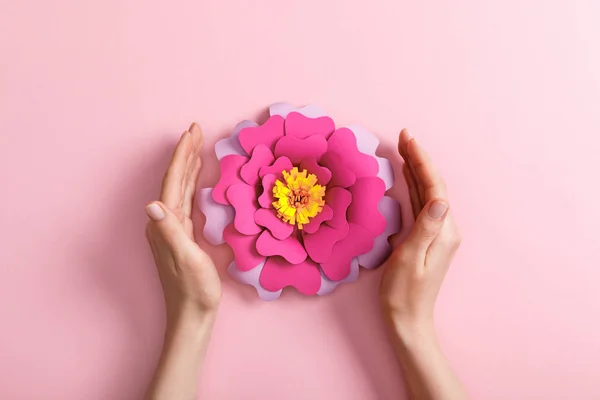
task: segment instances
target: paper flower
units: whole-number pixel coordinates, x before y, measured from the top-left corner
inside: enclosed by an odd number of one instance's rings
[[[200,189],[198,198],[201,210],[206,216],[205,237],[212,244],[229,243],[234,253],[234,260],[227,271],[239,281],[254,286],[263,300],[277,299],[285,286],[292,286],[305,295],[328,294],[341,282],[357,280],[359,267],[374,268],[380,265],[390,253],[388,237],[400,230],[400,210],[398,202],[384,195],[393,183],[393,171],[388,160],[374,155],[379,141],[365,129],[355,126],[336,129],[333,121],[314,105],[296,109],[286,102],[270,106],[270,116],[262,126],[246,120],[236,126],[231,136],[216,143],[215,150],[220,163],[221,177],[214,188]]]

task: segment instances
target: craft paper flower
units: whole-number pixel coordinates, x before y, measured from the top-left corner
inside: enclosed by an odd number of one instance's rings
[[[228,243],[234,251],[234,259],[229,268],[229,273],[240,282],[253,285],[263,300],[277,299],[285,286],[292,286],[305,295],[328,294],[341,282],[357,280],[359,267],[372,268],[379,266],[389,254],[388,237],[400,230],[400,210],[398,202],[384,195],[393,183],[393,172],[388,160],[374,155],[379,141],[365,129],[355,126],[336,129],[333,120],[313,105],[296,109],[286,102],[270,106],[270,116],[262,126],[246,120],[236,126],[231,136],[216,143],[215,150],[220,163],[221,177],[214,188],[201,189],[198,197],[201,210],[206,216],[205,237],[212,244]]]

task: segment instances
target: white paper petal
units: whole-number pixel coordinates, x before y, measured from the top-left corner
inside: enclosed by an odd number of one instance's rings
[[[265,301],[271,301],[280,297],[282,290],[275,292],[268,291],[261,286],[259,280],[265,261],[263,261],[255,267],[248,271],[240,271],[236,266],[235,262],[231,263],[228,268],[228,273],[240,283],[253,286],[256,290],[260,298]]]
[[[392,249],[388,242],[388,237],[400,231],[401,227],[401,212],[399,202],[389,197],[385,196],[379,201],[378,208],[386,220],[386,227],[383,233],[374,239],[374,246],[370,252],[359,256],[358,257],[359,264],[365,268],[369,269],[379,267],[389,256]]]
[[[389,190],[392,186],[394,182],[394,172],[389,160],[376,155],[377,148],[380,142],[379,139],[365,128],[358,125],[352,125],[348,127],[355,135],[357,142],[357,149],[363,153],[371,155],[376,158],[379,165],[379,171],[377,176],[383,180],[385,184],[386,190]]]
[[[234,211],[233,207],[215,202],[212,196],[212,192],[213,188],[203,188],[198,190],[197,195],[197,200],[200,210],[206,217],[206,222],[203,233],[206,240],[213,245],[218,245],[224,243],[223,232],[226,226],[232,222],[234,217]]]
[[[270,116],[279,115],[285,118],[291,112],[297,112],[309,118],[316,118],[321,117],[327,115],[324,110],[317,106],[312,104],[307,105],[303,107],[295,107],[291,104],[286,102],[282,102],[273,104],[269,108],[269,112]]]
[[[344,280],[340,281],[333,281],[328,278],[321,272],[321,286],[317,294],[320,295],[325,295],[331,293],[340,283],[345,282],[352,282],[357,280],[359,275],[359,263],[358,258],[354,258],[351,263],[350,272],[348,276]]]
[[[254,127],[259,125],[252,121],[248,120],[244,120],[237,124],[234,128],[231,136],[220,140],[215,143],[215,152],[219,161],[224,157],[228,155],[235,154],[244,156],[248,156],[241,146],[238,139],[239,132],[244,128],[249,127]]]

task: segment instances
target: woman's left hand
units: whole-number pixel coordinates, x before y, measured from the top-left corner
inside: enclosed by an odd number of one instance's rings
[[[152,251],[163,289],[167,310],[167,322],[177,318],[183,313],[201,316],[216,311],[221,297],[221,286],[219,277],[211,258],[195,243],[191,214],[198,176],[201,168],[200,152],[203,145],[203,136],[199,126],[194,123],[183,134],[175,150],[170,164],[163,178],[160,200],[151,203],[145,208],[150,220],[147,225],[146,235]]]

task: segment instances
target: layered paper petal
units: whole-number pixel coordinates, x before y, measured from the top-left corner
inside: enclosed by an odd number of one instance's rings
[[[225,242],[223,235],[224,228],[233,221],[234,215],[234,211],[233,207],[217,203],[212,197],[213,188],[203,188],[198,191],[197,200],[200,209],[207,219],[204,227],[203,234],[206,240],[213,245],[218,245]]]
[[[390,236],[399,232],[401,228],[401,215],[399,202],[389,197],[382,197],[378,205],[379,212],[386,218],[386,224],[384,232],[375,238],[372,250],[367,253],[358,256],[358,260],[361,266],[368,269],[376,268],[382,264],[389,256],[391,254],[392,248],[388,242]]]
[[[291,264],[284,259],[279,257],[269,257],[265,263],[264,267],[260,276],[260,282],[262,287],[271,292],[275,292],[280,290],[287,286],[295,287],[301,293],[307,295],[313,295],[317,293],[321,284],[321,275],[318,265],[309,259],[297,264]]]
[[[242,147],[247,154],[252,154],[253,149],[260,144],[264,145],[268,148],[272,150],[279,139],[284,136],[284,119],[280,116],[271,116],[262,126],[252,127],[247,127],[241,130],[239,134],[239,141]]]
[[[335,130],[335,125],[332,119],[325,116],[317,118],[311,118],[297,112],[292,112],[287,115],[285,122],[285,134],[291,136],[302,139],[315,135],[321,135],[327,140]]]

